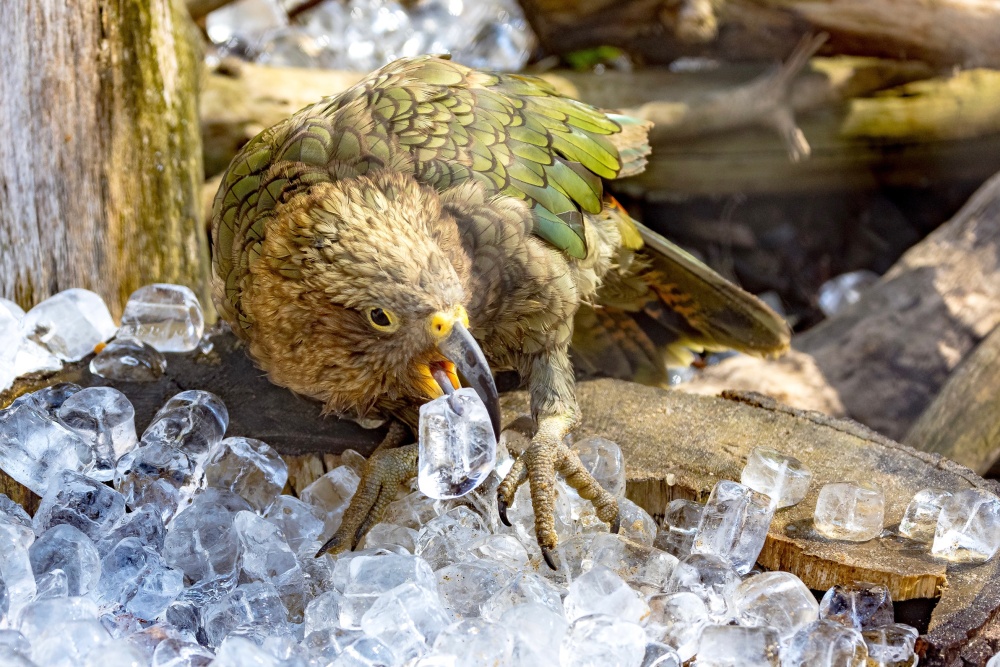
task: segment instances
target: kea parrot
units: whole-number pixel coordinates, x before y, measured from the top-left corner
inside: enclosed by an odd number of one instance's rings
[[[557,471],[614,528],[618,515],[617,500],[594,480],[565,441],[580,419],[573,369],[662,383],[667,363],[690,363],[694,351],[732,348],[756,355],[774,355],[786,349],[791,335],[784,321],[765,305],[633,218],[606,192],[604,182],[642,172],[646,164],[648,123],[569,99],[536,77],[478,71],[435,56],[400,59],[371,74],[352,88],[307,107],[256,136],[232,159],[213,203],[214,303],[272,382],[321,401],[330,413],[395,418],[386,439],[366,462],[359,487],[336,532],[320,552],[353,549],[378,519],[403,482],[417,474],[417,449],[412,436],[421,404],[465,383],[481,396],[498,437],[501,411],[491,370],[517,370],[529,393],[535,435],[496,490],[501,520],[521,483],[529,482],[537,540],[547,564],[554,567],[557,537],[553,518]]]

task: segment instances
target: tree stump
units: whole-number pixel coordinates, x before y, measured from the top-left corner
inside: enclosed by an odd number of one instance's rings
[[[675,498],[705,500],[718,479],[738,480],[749,451],[756,446],[768,446],[797,456],[814,472],[812,488],[803,503],[777,512],[758,564],[767,569],[783,569],[794,573],[819,592],[836,583],[865,580],[889,586],[901,618],[925,627],[919,646],[922,666],[956,667],[982,665],[1000,644],[1000,622],[993,620],[1000,605],[1000,558],[979,566],[949,566],[928,556],[927,549],[895,536],[893,531],[914,492],[930,486],[956,490],[975,487],[998,493],[1000,485],[946,459],[893,442],[856,423],[785,407],[759,394],[731,393],[722,398],[684,394],[613,380],[591,380],[577,385],[583,420],[576,436],[600,435],[617,441],[624,451],[628,474],[627,495],[656,516]],[[158,406],[178,390],[201,388],[220,394],[230,409],[231,423],[227,434],[260,438],[279,449],[290,466],[289,492],[296,492],[336,465],[347,447],[369,454],[385,431],[363,429],[354,422],[321,416],[319,404],[272,385],[250,363],[230,332],[213,334],[214,349],[208,354],[170,354],[167,374],[157,383],[111,383],[127,394],[137,408],[137,429],[141,432]],[[812,530],[811,518],[819,488],[827,482],[863,479],[881,487],[886,495],[886,532],[875,540],[859,544],[826,540]],[[0,406],[8,405],[15,395],[57,381],[109,384],[86,371],[86,360],[53,375],[19,380],[13,389],[0,395]],[[503,411],[507,425],[529,414],[527,393],[517,390],[502,395]],[[26,493],[0,473],[0,489],[21,503]],[[915,607],[933,608],[922,622],[906,615]]]
[[[117,317],[132,290],[155,281],[189,285],[208,304],[208,243],[202,221],[200,190],[203,179],[197,100],[200,53],[183,0],[100,0],[68,3],[61,0],[32,0],[28,2],[0,2],[0,136],[0,292],[0,296],[13,299],[26,308],[63,289],[83,286],[101,294]]]

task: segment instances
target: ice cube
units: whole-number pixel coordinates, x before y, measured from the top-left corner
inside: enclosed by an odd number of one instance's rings
[[[731,563],[738,573],[745,574],[752,569],[763,547],[774,511],[769,498],[741,484],[724,480],[716,484],[705,506],[692,549],[692,553],[715,555]]]
[[[646,602],[616,574],[604,566],[597,566],[574,580],[564,601],[565,616],[571,622],[581,617],[593,614],[603,614],[634,623],[642,623],[650,612]]]
[[[783,639],[795,634],[798,630],[818,619],[819,605],[810,591],[800,579],[793,574],[786,572],[766,572],[746,578],[735,591],[733,599],[739,623],[743,625],[756,627],[767,626],[775,628]]]
[[[13,531],[5,529],[0,529],[0,580],[3,584],[8,601],[9,614],[10,618],[16,618],[20,611],[34,596],[36,592],[36,585],[29,557],[29,553],[18,535]]]
[[[456,665],[489,665],[493,667],[516,667],[513,659],[514,637],[504,626],[481,619],[466,619],[445,628],[436,638],[433,648],[435,654],[454,657]]]
[[[167,361],[163,354],[148,344],[132,339],[119,337],[106,345],[90,362],[89,369],[93,374],[110,380],[128,382],[154,382],[163,376],[167,367]]]
[[[434,571],[460,559],[474,541],[488,534],[482,519],[468,507],[459,506],[428,522],[419,532],[415,546],[416,554],[426,560]]]
[[[127,506],[134,510],[147,504],[157,508],[164,522],[168,521],[177,510],[183,496],[189,495],[196,483],[196,473],[194,465],[188,456],[176,448],[161,442],[140,445],[117,461],[113,485],[125,497]]]
[[[829,620],[821,619],[801,629],[787,642],[782,651],[782,667],[865,667],[867,659],[867,648],[861,633],[857,630]]]
[[[33,307],[22,319],[20,325],[24,336],[41,345],[63,361],[79,361],[94,351],[95,346],[112,338],[117,329],[104,301],[98,294],[84,289],[69,289],[58,293]]]
[[[252,640],[242,636],[235,635],[221,640],[215,659],[211,662],[212,667],[282,667],[282,661],[271,655]]]
[[[682,667],[682,661],[676,651],[669,646],[658,642],[649,642],[646,646],[642,667]]]
[[[67,573],[58,568],[36,576],[36,587],[35,600],[40,600],[54,598],[63,598],[69,596],[69,586]]]
[[[134,421],[134,408],[125,395],[112,387],[89,387],[72,395],[57,409],[56,416],[61,422],[87,442],[93,450],[94,468],[89,475],[101,481],[112,480],[116,461],[136,446],[137,439]]]
[[[858,302],[864,290],[879,280],[879,275],[869,270],[860,270],[852,272],[841,274],[827,281],[820,286],[818,301],[819,308],[827,317],[831,317]]]
[[[510,567],[497,563],[481,560],[474,560],[466,562],[454,563],[436,571],[437,587],[442,603],[449,609],[466,618],[480,618],[481,608],[491,602],[496,594],[508,584],[515,571]]]
[[[488,620],[498,621],[511,609],[525,605],[542,606],[561,616],[565,615],[561,598],[562,590],[534,571],[521,570],[505,583],[499,590],[480,605],[480,613]],[[446,586],[440,582],[441,573],[447,572],[450,568],[444,568],[438,572],[439,578],[439,587],[443,592]],[[443,594],[447,598],[447,593]]]
[[[101,565],[100,556],[94,542],[77,528],[68,524],[59,524],[45,531],[29,548],[29,558],[36,581],[44,574],[50,573],[55,570],[62,570],[66,579],[67,593],[72,596],[85,595],[96,586],[101,575]]]
[[[380,595],[406,583],[414,583],[422,589],[433,592],[433,596],[437,601],[436,577],[425,560],[416,556],[405,556],[394,554],[376,555],[361,555],[350,559],[347,563],[346,581],[343,586],[344,600],[340,608],[340,625],[348,629],[356,629],[360,627],[363,614],[372,606]]]
[[[54,525],[68,524],[77,528],[93,540],[101,539],[125,513],[125,498],[113,489],[84,475],[71,471],[62,471],[55,479],[41,500],[33,520],[33,525],[36,535],[40,535]]]
[[[339,527],[343,516],[360,482],[360,478],[351,466],[338,466],[304,488],[300,494],[301,500],[313,506],[324,519],[325,524],[323,535],[332,535]]]
[[[703,628],[710,623],[708,609],[704,601],[694,593],[684,591],[680,592],[655,594],[647,599],[651,611],[649,620],[646,626],[648,635],[674,648],[682,660],[689,661],[696,653]]]
[[[32,656],[38,665],[48,667],[77,667],[83,665],[86,658],[91,652],[103,647],[111,638],[108,632],[99,621],[87,619],[55,624],[33,642]]]
[[[136,648],[127,644],[111,643],[94,650],[90,651],[82,667],[145,667],[148,663],[145,656]]]
[[[888,588],[882,585],[861,582],[849,585],[836,585],[827,591],[820,603],[819,614],[820,618],[835,621],[858,630],[865,630],[893,623],[894,617],[894,609]]]
[[[49,417],[54,418],[58,409],[69,397],[82,390],[82,387],[74,383],[65,382],[47,386],[33,392],[20,396],[12,402],[11,406],[28,405]]]
[[[621,450],[617,443],[600,437],[589,437],[574,443],[572,448],[578,455],[585,468],[605,490],[614,496],[619,498],[624,496],[626,476],[624,460]]]
[[[0,299],[0,391],[11,386],[15,378],[37,371],[52,370],[59,370],[63,363],[47,350],[36,343],[24,337],[20,325],[25,312],[14,303],[5,299]]]
[[[403,661],[410,660],[424,653],[442,630],[450,624],[452,619],[442,605],[435,590],[421,586],[411,580],[378,596],[361,618],[360,625],[366,634],[376,638],[393,648],[394,653]]]
[[[681,559],[690,554],[702,515],[704,506],[696,502],[684,499],[675,499],[668,504],[664,514],[663,525],[658,531],[653,546]]]
[[[468,552],[470,556],[508,565],[517,569],[527,565],[529,560],[527,552],[521,543],[513,535],[498,535],[493,534],[480,537],[471,544]]]
[[[333,590],[325,592],[309,601],[304,613],[304,635],[307,636],[316,631],[326,629],[336,629],[338,625],[339,611],[343,596],[340,592]]]
[[[0,468],[12,478],[38,495],[45,495],[53,479],[62,471],[87,471],[92,464],[92,452],[85,441],[73,432],[30,404],[30,399],[19,404],[15,402],[8,409],[0,410]]]
[[[647,640],[644,630],[637,624],[603,614],[593,614],[578,618],[570,626],[561,641],[560,652],[560,667],[641,667],[644,657]]]
[[[739,576],[729,563],[715,556],[702,554],[693,554],[680,560],[672,573],[667,592],[687,591],[698,595],[708,606],[710,618],[715,622],[727,622],[736,613],[731,608],[733,595],[740,582]]]
[[[163,556],[168,565],[181,570],[191,583],[204,583],[219,582],[224,588],[236,580],[242,549],[238,534],[233,524],[236,511],[250,510],[249,505],[236,495],[211,488],[196,496],[191,505],[176,516],[170,524],[164,541]]]
[[[13,366],[13,374],[15,378],[38,372],[57,371],[61,369],[63,365],[61,360],[42,346],[26,338],[21,338]]]
[[[741,483],[750,488],[769,497],[777,509],[794,505],[802,501],[808,491],[812,475],[808,468],[797,459],[772,449],[760,447],[753,449],[741,474]]]
[[[287,15],[277,0],[241,0],[210,13],[206,18],[206,27],[209,38],[216,44],[223,44],[233,39],[238,38],[246,40],[253,44],[269,32],[287,25],[288,21]]]
[[[414,529],[387,523],[375,524],[362,541],[365,548],[401,548],[410,553],[415,552],[415,545],[418,534]]]
[[[498,621],[510,631],[514,638],[513,658],[517,667],[544,667],[558,663],[561,640],[569,626],[564,617],[547,606],[535,603],[518,604],[505,611]]]
[[[30,644],[25,636],[19,631],[11,629],[2,629],[0,632],[0,648],[8,648],[26,654],[30,653]]]
[[[153,548],[143,545],[135,536],[120,540],[102,560],[98,596],[107,603],[122,604],[127,612],[145,621],[151,621],[161,614],[183,589],[183,575],[181,571],[167,566],[162,558]]]
[[[287,465],[277,452],[264,442],[244,437],[231,437],[223,440],[205,466],[206,486],[227,489],[243,497],[259,513],[264,513],[280,493],[288,478]]]
[[[31,518],[20,505],[14,502],[4,494],[0,494],[0,529],[8,530],[25,549],[29,548],[35,538]]]
[[[450,396],[443,396],[420,406],[419,426],[418,483],[420,491],[429,497],[443,499],[460,497],[471,491],[484,481],[494,467],[496,460],[497,442],[488,411],[473,388],[460,388]]]
[[[631,541],[652,547],[657,534],[657,524],[650,514],[629,499],[623,497],[618,499],[620,527],[619,534]]]
[[[697,661],[699,667],[779,667],[779,633],[772,627],[743,627],[727,625],[712,625],[704,628],[700,640]]]
[[[935,530],[943,504],[952,494],[944,489],[928,488],[916,493],[907,507],[899,526],[899,532],[903,535],[918,542],[929,543],[933,542]]]
[[[18,622],[18,629],[30,642],[35,643],[40,637],[51,629],[56,628],[67,622],[83,620],[97,620],[100,612],[96,603],[88,597],[64,597],[33,601],[24,608]]]
[[[8,667],[37,667],[37,665],[29,659],[28,654],[9,647],[0,646],[0,663]]]
[[[295,555],[287,544],[279,528],[252,512],[243,511],[236,514],[234,522],[243,550],[241,581],[263,581],[271,583],[277,590],[291,622],[301,622],[306,602],[305,576],[296,559]]]
[[[161,443],[170,445],[185,453],[197,465],[202,464],[209,456],[213,448],[221,442],[229,422],[228,411],[221,399],[209,392],[198,390],[188,390],[179,393],[166,402],[155,415],[142,436],[142,444]]]
[[[267,582],[253,582],[239,585],[237,588],[217,602],[208,605],[203,611],[202,620],[206,638],[210,646],[219,646],[231,632],[240,629],[242,634],[252,636],[280,635],[290,631],[286,618],[286,611],[275,588]]]
[[[15,318],[0,302],[0,391],[4,390],[11,386],[16,377],[14,368],[15,360],[23,338],[20,331],[19,318]]]
[[[917,663],[917,658],[914,650],[916,640],[920,633],[914,628],[908,625],[895,623],[864,631],[862,635],[866,644],[868,653],[868,665],[875,667],[914,667]]]
[[[398,500],[391,502],[387,508],[383,521],[413,529],[419,531],[423,525],[435,517],[450,509],[444,502],[426,496],[419,491],[415,491]]]
[[[25,312],[16,302],[4,298],[0,298],[0,316],[8,316],[18,321],[25,316]]]
[[[146,504],[121,518],[110,532],[100,539],[97,543],[97,550],[103,558],[118,542],[127,537],[137,537],[141,543],[152,548],[158,552],[162,551],[166,531],[159,511],[153,504]]]
[[[885,499],[882,491],[870,485],[851,482],[825,484],[820,491],[814,514],[814,524],[817,531],[829,538],[857,542],[863,542],[876,538],[881,532],[883,527]]]
[[[338,659],[331,663],[332,667],[392,667],[402,664],[392,647],[373,637],[360,636],[346,645]]]
[[[298,554],[303,548],[307,548],[315,543],[315,548],[309,556],[313,555],[320,545],[316,543],[324,528],[323,520],[315,508],[292,496],[280,495],[270,506],[265,515],[265,519],[277,526],[282,532],[290,548]],[[378,524],[372,529],[374,530],[384,524]]]
[[[121,320],[120,336],[133,338],[145,342],[161,352],[185,352],[197,349],[204,331],[204,316],[198,299],[190,288],[181,285],[167,284],[152,284],[140,288],[131,294],[125,306]]]
[[[992,558],[1000,547],[1000,498],[988,492],[978,489],[969,489],[954,493],[951,497],[944,501],[936,527],[931,553],[935,557],[958,563],[977,563],[984,562]]]

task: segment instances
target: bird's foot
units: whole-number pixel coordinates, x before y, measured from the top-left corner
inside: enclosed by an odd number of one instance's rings
[[[540,430],[531,443],[517,459],[497,490],[498,507],[500,516],[505,525],[510,525],[506,512],[519,486],[527,480],[529,484],[532,504],[535,515],[535,533],[544,559],[549,567],[554,570],[560,569],[557,554],[558,538],[555,527],[556,472],[562,474],[566,482],[579,493],[581,497],[591,501],[599,518],[610,525],[612,532],[617,532],[619,527],[619,514],[617,499],[604,489],[584,467],[578,455],[563,442],[561,437],[553,437]]]
[[[394,498],[399,486],[417,474],[418,449],[416,443],[392,449],[380,449],[373,453],[365,464],[357,491],[344,514],[340,527],[318,552],[317,557],[328,552],[335,555],[355,548],[371,528],[379,522],[386,508]]]

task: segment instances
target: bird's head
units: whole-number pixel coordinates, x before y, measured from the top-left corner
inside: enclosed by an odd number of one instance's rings
[[[470,333],[467,309],[470,262],[454,218],[443,208],[435,191],[398,172],[383,172],[372,175],[320,183],[275,209],[257,260],[252,262],[253,287],[248,306],[254,324],[249,349],[276,382],[325,401],[330,410],[365,414],[376,405],[417,403],[441,395],[445,385],[459,386],[459,376],[479,393],[494,417],[494,427],[499,430],[499,410],[495,386],[483,353]]]

